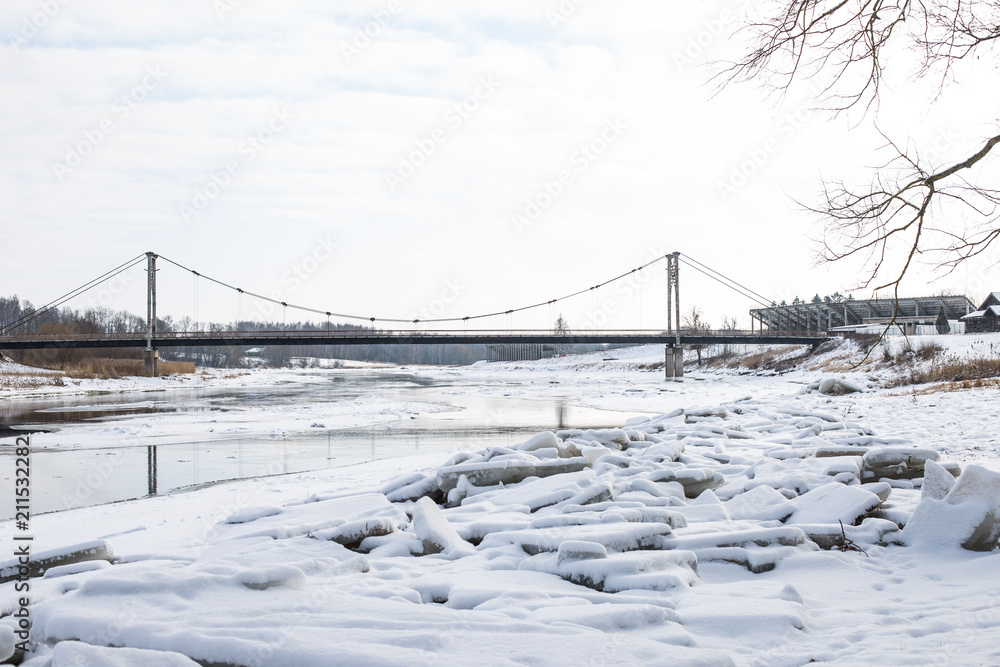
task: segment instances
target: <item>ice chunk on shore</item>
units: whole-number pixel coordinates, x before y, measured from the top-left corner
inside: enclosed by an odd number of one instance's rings
[[[474,552],[474,548],[462,539],[454,528],[448,521],[440,508],[429,498],[424,497],[417,501],[413,509],[413,529],[417,536],[422,542],[424,549],[424,554],[433,554],[446,552],[450,555],[457,556],[469,555]]]
[[[966,549],[976,551],[989,551],[1000,546],[1000,474],[976,465],[967,467],[953,487],[943,499],[925,497],[920,501],[904,531],[904,539],[910,545],[961,546]]]
[[[925,464],[923,485],[921,491],[921,497],[939,500],[944,499],[955,485],[955,478],[943,467],[934,461],[929,460]]]
[[[561,563],[567,560],[579,560],[584,559],[607,558],[607,550],[604,545],[598,543],[578,540],[568,540],[559,545],[558,554],[558,562]]]
[[[878,507],[881,501],[876,494],[856,486],[849,486],[833,483],[820,487],[802,495],[792,501],[796,509],[786,523],[793,524],[835,524],[842,522],[846,525],[852,525]]]
[[[100,647],[76,641],[64,641],[55,645],[52,655],[51,667],[132,667],[139,665],[146,667],[197,667],[198,663],[179,653],[144,649],[126,648]]]
[[[641,551],[609,554],[603,558],[566,559],[555,553],[540,554],[522,561],[519,569],[534,570],[555,574],[568,581],[600,591],[613,593],[633,589],[657,590],[661,591],[691,586],[697,583],[697,557],[691,551]]]
[[[437,471],[437,485],[445,494],[455,488],[463,475],[474,486],[491,486],[499,484],[516,484],[530,477],[543,477],[579,471],[591,466],[590,461],[584,457],[550,460],[540,460],[534,457],[518,460],[506,459],[467,463],[442,468]]]
[[[533,555],[544,552],[556,552],[565,541],[583,541],[601,544],[609,551],[618,552],[654,548],[659,544],[660,537],[670,535],[672,530],[667,523],[613,523],[603,522],[598,524],[574,525],[555,525],[545,528],[531,528],[522,530],[498,532],[486,536],[481,544],[483,548],[497,547],[506,544],[519,544],[526,553]]]
[[[726,502],[725,505],[733,519],[745,519],[765,521],[770,520],[786,520],[797,508],[779,492],[770,486],[760,485],[734,497]]]
[[[561,442],[554,433],[546,431],[536,434],[516,448],[522,451],[535,451],[540,449],[551,448],[558,449]]]
[[[73,564],[86,561],[101,560],[110,562],[114,560],[113,552],[110,544],[102,539],[84,543],[32,554],[30,561],[25,565],[20,564],[17,558],[0,563],[0,583],[11,581],[19,576],[22,567],[27,569],[27,577],[36,577],[41,576],[49,569],[53,567]]]

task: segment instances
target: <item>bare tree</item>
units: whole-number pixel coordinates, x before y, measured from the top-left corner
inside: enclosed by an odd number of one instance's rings
[[[722,331],[733,332],[737,331],[737,318],[734,316],[724,316],[722,322]],[[735,347],[729,344],[723,345],[723,358],[728,360],[735,356]]]
[[[762,82],[770,95],[784,95],[796,81],[808,80],[816,85],[815,104],[834,114],[857,108],[877,120],[879,101],[889,63],[896,69],[907,49],[917,55],[914,77],[934,84],[927,104],[937,100],[956,79],[956,67],[963,61],[973,61],[992,49],[995,40],[1000,39],[1000,3],[995,0],[809,0],[774,0],[766,17],[742,27],[751,35],[751,48],[737,61],[728,65],[715,80],[723,87],[737,80]],[[858,287],[875,290],[892,289],[897,296],[900,283],[918,256],[946,273],[967,259],[983,252],[1000,236],[1000,192],[984,171],[997,161],[994,149],[1000,141],[997,118],[987,119],[981,141],[964,158],[948,164],[934,164],[910,141],[901,145],[882,133],[892,157],[874,172],[869,184],[859,187],[839,181],[824,182],[819,204],[805,207],[822,217],[824,232],[821,238],[823,260],[834,261],[855,257],[865,263]],[[994,77],[977,85],[993,87]]]
[[[684,316],[682,321],[683,329],[690,333],[695,335],[704,334],[711,331],[711,327],[704,318],[702,311],[696,306],[692,306],[688,314]],[[706,345],[702,344],[693,344],[688,347],[695,350],[697,354],[697,361],[699,368],[702,363],[702,351]]]

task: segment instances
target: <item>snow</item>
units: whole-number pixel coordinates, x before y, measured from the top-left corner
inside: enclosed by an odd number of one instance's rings
[[[638,367],[661,358],[662,348],[615,349],[616,362],[601,362],[600,355],[414,372],[431,379],[460,378],[475,383],[471,391],[496,401],[547,395],[555,382],[578,403],[639,414],[611,429],[560,428],[502,447],[376,461],[356,466],[219,484],[184,493],[33,516],[37,553],[67,554],[103,545],[105,559],[54,565],[31,582],[34,660],[25,664],[273,665],[520,664],[838,665],[998,664],[1000,549],[994,548],[1000,510],[1000,441],[995,433],[996,388],[917,394],[877,388],[875,371],[837,373],[865,391],[827,394],[803,391],[825,374],[813,367],[765,377],[726,370],[691,372],[681,383]],[[265,438],[272,419],[290,433],[319,421],[331,427],[441,409],[371,396],[342,405],[320,402],[299,410],[237,411],[235,418]],[[120,428],[147,421],[159,440],[190,438],[202,426],[141,415],[114,420]],[[11,581],[0,586],[0,650],[9,642],[17,597]],[[100,441],[89,424],[64,428],[62,436],[85,447]],[[955,355],[981,353],[970,337],[942,337]],[[0,539],[11,545],[14,526],[0,523]],[[992,547],[977,551],[961,547],[973,538]]]
[[[17,637],[13,628],[8,625],[0,625],[0,660],[6,661],[14,654],[17,641]]]
[[[67,641],[58,643],[52,653],[50,667],[132,667],[136,665],[147,667],[194,667],[199,664],[179,653],[138,649],[97,647],[74,641]],[[31,662],[23,664],[31,666]]]
[[[958,546],[977,551],[991,551],[1000,548],[1000,473],[993,472],[980,466],[973,465],[966,468],[958,480],[942,498],[934,497],[940,495],[940,489],[922,497],[903,533],[908,543],[914,545],[936,544],[946,546]]]

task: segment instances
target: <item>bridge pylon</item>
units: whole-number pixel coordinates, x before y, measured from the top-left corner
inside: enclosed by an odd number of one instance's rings
[[[680,252],[675,252],[667,256],[667,275],[668,279],[667,296],[667,318],[668,322],[667,333],[676,335],[674,342],[665,346],[665,379],[681,380],[683,376],[683,347],[681,343],[681,315],[679,281],[679,260]]]
[[[147,323],[146,346],[144,353],[145,372],[148,377],[158,377],[158,350],[153,347],[153,339],[156,333],[156,254],[152,252],[146,252],[148,277],[147,282]]]

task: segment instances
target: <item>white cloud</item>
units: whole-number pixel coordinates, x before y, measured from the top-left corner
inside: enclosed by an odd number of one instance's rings
[[[345,2],[232,2],[221,17],[212,1],[128,3],[67,1],[35,37],[0,60],[6,103],[0,111],[0,190],[6,204],[0,224],[6,232],[7,290],[42,302],[148,248],[248,289],[275,283],[318,234],[331,234],[342,253],[287,299],[332,309],[405,316],[457,275],[468,285],[459,305],[473,311],[512,307],[585,286],[647,261],[650,248],[679,249],[727,270],[761,292],[781,292],[791,281],[804,297],[843,289],[851,273],[811,270],[810,220],[790,205],[786,195],[811,196],[819,172],[851,167],[875,142],[871,135],[814,117],[788,136],[775,125],[783,110],[769,108],[750,85],[713,98],[704,68],[677,68],[674,56],[734,2],[695,6],[642,2],[621,6],[587,0],[554,26],[545,12],[558,11],[560,2],[461,3],[452,1]],[[629,128],[523,234],[509,220],[542,184],[569,165],[575,152],[614,116],[626,119]],[[692,275],[685,286],[714,320],[751,307]],[[385,185],[385,174],[439,127],[448,131],[413,174],[394,192]],[[732,198],[723,201],[716,186],[770,138],[780,143]],[[52,166],[108,117],[115,128],[60,182]],[[180,209],[235,160],[240,171],[194,218],[184,221]],[[160,67],[169,74],[124,117],[114,114],[114,102],[140,84],[148,67]],[[295,119],[249,161],[240,149],[284,107]],[[160,289],[164,312],[190,310],[190,283],[182,277]],[[482,77],[494,77],[498,88],[454,126],[448,111],[474,94]],[[40,3],[11,2],[0,24],[0,35],[16,34]],[[341,48],[374,23],[367,45],[349,60]],[[643,306],[649,326],[661,298],[651,285]],[[705,54],[726,49],[726,44],[707,43]],[[228,296],[218,296],[220,310],[231,309]],[[525,325],[547,326],[547,313]],[[615,324],[632,326],[631,311]],[[144,304],[121,304],[138,312]]]

